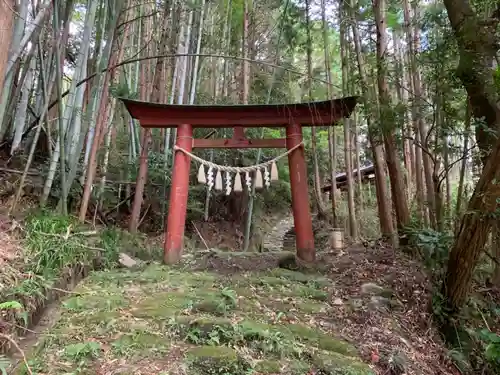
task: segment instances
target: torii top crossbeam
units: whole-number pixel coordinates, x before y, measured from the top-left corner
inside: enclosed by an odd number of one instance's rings
[[[176,127],[182,124],[189,124],[196,128],[225,128],[234,126],[255,127],[283,127],[292,122],[307,126],[329,126],[341,119],[350,115],[356,105],[357,96],[338,99],[306,103],[255,105],[175,105],[151,103],[127,99],[121,99],[134,119],[139,120],[142,128],[163,128]]]
[[[296,246],[297,256],[305,261],[315,261],[314,238],[308,196],[308,179],[302,140],[302,126],[332,126],[340,119],[349,117],[357,104],[357,97],[353,97],[317,102],[289,104],[255,105],[171,105],[150,103],[126,99],[121,99],[127,108],[132,117],[138,120],[142,128],[177,128],[173,173],[170,189],[169,207],[164,244],[164,259],[166,263],[174,263],[180,259],[183,243],[189,184],[190,154],[194,147],[217,148],[287,148],[292,198],[292,205],[296,235]],[[246,139],[243,127],[286,127],[286,138],[278,139]],[[193,139],[193,128],[227,128],[234,127],[233,137],[229,139]]]

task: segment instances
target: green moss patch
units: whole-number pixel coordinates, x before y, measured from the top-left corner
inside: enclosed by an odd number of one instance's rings
[[[197,273],[153,264],[140,271],[93,272],[61,305],[59,320],[51,330],[43,335],[44,345],[31,355],[31,360],[38,372],[56,375],[70,373],[95,373],[103,368],[111,368],[117,363],[132,374],[145,360],[155,364],[158,373],[208,375],[226,374],[241,375],[250,373],[303,375],[313,368],[328,374],[350,374],[351,369],[366,369],[357,357],[357,351],[352,345],[311,323],[313,317],[329,308],[327,301],[329,280],[313,275],[307,275],[285,270],[240,275],[229,278],[210,273]],[[285,324],[281,317],[285,314],[294,320],[294,324]],[[367,371],[352,374],[368,374]]]
[[[154,353],[158,354],[167,353],[171,345],[170,340],[158,332],[151,332],[146,329],[135,329],[117,337],[114,341],[111,342],[111,349],[114,356],[127,357],[134,357],[137,352],[141,353],[150,352],[147,354],[151,357]]]
[[[312,328],[304,325],[293,324],[291,325],[287,325],[284,329],[288,330],[293,337],[297,340],[327,351],[334,352],[344,355],[353,356],[357,356],[357,350],[350,344],[342,340],[333,337],[323,332],[316,328]]]
[[[187,352],[186,361],[190,374],[197,375],[224,375],[228,374],[235,375],[247,375],[251,369],[251,365],[241,357],[236,350],[228,347],[204,346],[191,349]]]
[[[336,353],[329,352],[313,356],[313,363],[314,367],[326,375],[371,375],[375,373],[365,364],[355,359],[343,356]]]

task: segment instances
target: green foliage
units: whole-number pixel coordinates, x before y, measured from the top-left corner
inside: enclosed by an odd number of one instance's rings
[[[198,345],[207,345],[216,346],[229,344],[234,345],[244,345],[266,353],[280,356],[289,355],[299,355],[303,352],[303,347],[294,343],[293,336],[286,336],[283,332],[273,329],[269,326],[248,321],[244,321],[238,324],[233,324],[228,320],[201,319],[195,320],[190,320],[187,321],[179,320],[171,322],[171,329],[185,337],[188,342]]]
[[[500,335],[491,331],[488,329],[482,329],[479,333],[479,337],[483,343],[484,351],[484,357],[488,362],[496,371],[500,371]]]
[[[236,308],[237,304],[237,295],[235,291],[226,287],[224,287],[221,291],[214,296],[208,296],[204,299],[198,302],[193,305],[193,309],[194,311],[210,313],[217,316],[225,316]]]
[[[26,256],[30,259],[29,266],[30,270],[38,275],[50,278],[56,276],[64,269],[79,264],[92,267],[98,259],[100,266],[106,268],[111,267],[115,264],[118,257],[117,249],[109,247],[102,252],[98,248],[86,245],[90,236],[95,236],[95,232],[88,232],[73,218],[61,216],[52,212],[41,211],[27,218],[26,225]]]
[[[15,309],[13,310],[23,309],[23,305],[16,301],[8,301],[6,302],[0,303],[0,310]]]
[[[22,304],[20,302],[16,301],[6,301],[1,303],[0,304],[0,317],[3,309],[3,311],[5,311],[9,310],[14,312],[17,319],[22,320],[27,327],[28,323],[28,314],[26,310]]]
[[[250,363],[237,353],[234,349],[226,347],[203,346],[189,350],[187,354],[187,360],[190,372],[196,375],[245,375],[253,373]]]
[[[83,360],[87,358],[94,358],[98,356],[101,349],[100,343],[92,341],[88,342],[73,344],[69,345],[64,348],[64,356],[73,361],[79,361]]]
[[[450,247],[454,237],[449,233],[440,232],[427,228],[422,229],[412,228],[408,228],[407,232],[410,238],[411,243],[417,250],[426,267],[433,273],[437,272],[440,273],[444,270],[448,257]]]

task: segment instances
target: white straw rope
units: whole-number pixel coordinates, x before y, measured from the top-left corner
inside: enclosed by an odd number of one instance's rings
[[[176,151],[180,151],[189,156],[196,161],[204,165],[220,171],[228,172],[233,173],[240,173],[251,172],[262,169],[271,165],[300,147],[303,146],[303,142],[301,142],[289,150],[283,154],[278,156],[275,158],[266,162],[258,164],[252,166],[244,167],[222,166],[203,159],[180,147],[176,145],[172,148]]]

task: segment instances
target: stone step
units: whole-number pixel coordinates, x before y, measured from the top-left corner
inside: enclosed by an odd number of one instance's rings
[[[265,248],[269,251],[281,251],[283,248],[283,241],[286,235],[290,230],[290,228],[293,228],[293,216],[287,216],[278,222],[264,239],[263,244]]]

